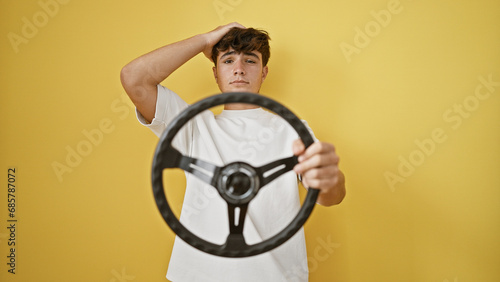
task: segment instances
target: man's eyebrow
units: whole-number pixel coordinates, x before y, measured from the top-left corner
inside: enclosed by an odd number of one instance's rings
[[[238,54],[241,53],[234,50],[230,51],[229,51],[223,54],[220,58],[220,59],[224,59],[223,58],[234,54]],[[252,52],[246,52],[243,54],[254,57],[258,59],[259,59],[258,55]]]
[[[258,59],[259,59],[258,55],[252,52],[246,52],[243,54],[254,57]]]
[[[233,50],[234,51],[230,51],[223,54],[220,59],[224,58],[224,57],[228,56],[239,53],[237,52]]]

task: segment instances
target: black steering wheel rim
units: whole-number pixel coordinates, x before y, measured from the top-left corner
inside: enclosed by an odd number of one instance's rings
[[[163,183],[163,170],[167,167],[180,167],[174,162],[178,162],[177,155],[165,160],[166,154],[176,150],[171,145],[173,139],[182,126],[195,116],[204,111],[219,105],[231,103],[244,103],[256,105],[263,107],[277,114],[287,121],[298,134],[307,149],[314,141],[309,131],[296,115],[279,103],[271,99],[258,94],[243,92],[231,92],[211,96],[191,105],[178,115],[165,129],[155,150],[152,169],[152,180],[153,192],[157,206],[163,218],[169,227],[184,241],[190,245],[204,252],[214,255],[225,257],[246,257],[260,254],[272,250],[290,239],[303,225],[310,215],[314,207],[319,193],[317,189],[309,188],[305,199],[299,211],[293,220],[282,230],[277,234],[261,242],[251,245],[246,245],[241,239],[242,235],[230,233],[225,244],[219,245],[209,242],[197,236],[187,229],[176,217],[169,206],[165,193]],[[293,160],[297,164],[297,159],[294,155]],[[211,184],[217,189],[216,183]]]

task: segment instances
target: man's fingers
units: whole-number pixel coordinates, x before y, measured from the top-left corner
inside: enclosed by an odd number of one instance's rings
[[[246,27],[241,24],[237,22],[233,22],[227,25],[232,28],[233,27],[237,27],[245,29]]]
[[[327,153],[321,154],[316,154],[311,157],[307,159],[300,159],[305,155],[301,155],[299,158],[299,164],[298,164],[294,167],[294,171],[297,173],[302,173],[311,169],[316,168],[334,165],[337,165],[339,160],[338,156],[332,151]]]
[[[335,185],[338,181],[339,177],[338,176],[339,169],[335,166],[327,166],[329,167],[324,167],[310,170],[306,172],[302,175],[302,181],[304,185],[308,188],[312,187],[313,188],[321,189],[324,187],[331,187]]]
[[[311,179],[317,179],[319,180],[324,179],[328,179],[337,174],[339,170],[337,166],[324,166],[326,167],[322,167],[308,170],[302,175],[304,179],[310,180]]]
[[[304,154],[304,159],[307,159],[316,154],[319,154],[329,152],[335,152],[335,149],[333,145],[329,143],[321,142],[316,142],[307,148],[307,149]]]

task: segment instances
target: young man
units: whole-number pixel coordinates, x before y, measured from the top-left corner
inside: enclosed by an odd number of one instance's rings
[[[284,228],[296,215],[300,207],[298,194],[296,173],[301,175],[304,186],[320,189],[318,204],[329,206],[340,203],[345,195],[344,177],[338,166],[339,159],[332,144],[317,141],[306,150],[295,132],[285,121],[255,105],[243,104],[226,104],[222,113],[216,116],[210,111],[203,112],[190,121],[174,140],[174,146],[184,154],[209,161],[220,166],[236,161],[242,161],[258,166],[294,154],[300,157],[293,171],[281,176],[266,186],[249,205],[245,225],[244,236],[248,244],[253,244],[269,238]],[[159,136],[171,120],[188,106],[177,94],[160,85],[171,73],[196,55],[202,52],[214,63],[213,74],[221,92],[249,92],[259,94],[260,88],[268,73],[269,38],[266,32],[245,27],[237,23],[231,23],[202,34],[159,48],[132,61],[121,70],[121,78],[123,87],[137,108],[138,120]],[[301,230],[288,241],[270,252],[247,258],[225,258],[209,255],[197,250],[176,237],[166,278],[174,282],[191,281],[308,281],[307,257],[304,234]],[[180,221],[193,233],[206,240],[219,244],[223,243],[228,233],[227,206],[214,189],[186,173],[187,185]]]

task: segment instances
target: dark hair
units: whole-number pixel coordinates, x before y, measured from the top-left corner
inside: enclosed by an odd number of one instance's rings
[[[213,46],[212,51],[212,59],[215,65],[217,65],[217,58],[219,53],[233,48],[236,52],[243,53],[252,51],[257,50],[262,54],[262,60],[263,66],[266,66],[270,57],[270,48],[269,43],[270,37],[266,31],[252,28],[248,28],[244,29],[243,28],[233,27],[229,32],[224,35],[220,41]]]

